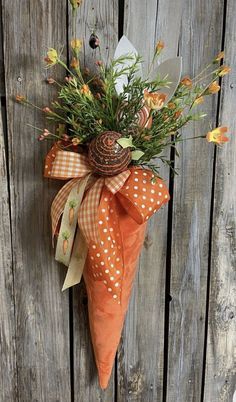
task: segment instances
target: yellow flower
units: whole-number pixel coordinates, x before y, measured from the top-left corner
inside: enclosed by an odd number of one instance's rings
[[[218,81],[213,81],[215,82],[212,82],[209,86],[206,91],[206,94],[214,94],[218,92],[219,90],[220,92],[220,85],[216,82]]]
[[[219,73],[217,74],[221,77],[224,76],[230,72],[231,70],[231,68],[225,65],[222,65],[219,69]]]
[[[77,145],[81,142],[79,138],[78,137],[74,137],[72,140],[73,145]]]
[[[176,108],[176,106],[174,102],[169,102],[167,105],[168,109],[172,110]]]
[[[52,66],[56,64],[57,64],[58,60],[58,54],[56,50],[52,48],[50,48],[47,53],[47,58],[46,56],[45,60],[48,66]]]
[[[197,98],[196,99],[194,102],[194,106],[201,104],[204,102],[204,98],[205,97],[201,96]]]
[[[215,61],[219,61],[224,58],[225,54],[224,55],[224,51],[220,51],[222,52],[219,52],[215,59]]]
[[[192,81],[190,77],[188,76],[184,77],[181,81],[181,84],[187,87],[191,88],[192,86]]]
[[[155,52],[158,56],[159,55],[161,51],[162,51],[165,46],[163,41],[161,40],[160,40],[156,43],[156,47]]]
[[[72,49],[77,53],[80,51],[83,43],[82,40],[75,38],[76,39],[72,39],[70,43]]]
[[[89,98],[93,97],[92,96],[91,92],[88,85],[86,84],[82,85],[82,86],[80,90],[81,94],[87,96]]]
[[[70,66],[75,69],[79,67],[79,60],[75,57],[73,57],[71,61]]]
[[[229,138],[223,134],[226,133],[228,129],[227,127],[218,127],[213,130],[207,133],[206,138],[208,142],[212,142],[219,145],[225,144],[224,143],[229,141]]]
[[[156,93],[158,92],[151,93],[147,90],[144,90],[144,100],[146,104],[150,109],[159,110],[163,107],[165,99],[166,99],[167,95],[163,93]]]
[[[82,0],[70,0],[70,2],[73,8],[74,9],[78,8],[80,6],[82,2]]]

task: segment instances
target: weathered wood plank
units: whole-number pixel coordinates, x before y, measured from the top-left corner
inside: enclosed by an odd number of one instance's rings
[[[213,161],[214,149],[204,139],[193,141],[186,141],[179,146],[180,158],[175,162],[180,174],[175,177],[174,187],[172,239],[171,278],[171,291],[172,300],[170,304],[169,331],[168,373],[167,402],[200,401],[204,342],[204,329],[208,265],[210,214]],[[211,0],[207,2],[203,0],[184,0],[183,5],[182,27],[179,47],[179,51],[183,58],[183,74],[195,75],[216,55],[220,48],[223,18],[223,3],[218,0]],[[190,126],[184,130],[184,136],[190,136],[204,134],[209,130],[211,122],[214,127],[216,119],[216,99],[208,98],[204,104],[204,109],[208,114],[207,121]]]
[[[235,400],[236,378],[235,360],[236,362],[235,345],[236,323],[235,319],[236,311],[235,301],[236,297],[235,278],[236,258],[236,219],[236,186],[236,142],[235,137],[236,127],[234,106],[236,101],[236,73],[234,67],[236,63],[236,29],[235,25],[236,5],[235,1],[229,0],[227,4],[225,43],[226,58],[224,62],[232,67],[232,72],[229,76],[224,78],[221,97],[219,125],[227,125],[231,134],[229,143],[222,149],[217,149],[215,184],[213,225],[210,286],[210,292],[207,349],[206,364],[205,389],[204,402],[231,402]]]
[[[25,402],[40,401],[70,401],[69,327],[68,322],[69,313],[68,302],[68,295],[61,293],[62,277],[63,271],[53,261],[53,253],[51,249],[49,212],[52,199],[58,187],[42,178],[43,159],[48,146],[36,143],[37,132],[27,126],[27,122],[40,127],[47,123],[32,109],[27,109],[13,102],[13,95],[21,92],[33,101],[44,106],[48,104],[49,90],[43,82],[46,75],[43,68],[43,56],[48,45],[58,46],[66,40],[66,3],[55,0],[49,2],[25,0],[3,1],[3,17],[8,129],[12,228],[13,265],[15,289],[16,323],[16,351],[19,400]]]
[[[88,2],[84,1],[79,10],[77,21],[77,37],[83,38],[82,64],[92,71],[96,71],[95,61],[100,58],[107,63],[113,57],[118,38],[118,0],[100,0],[98,1],[92,0]],[[74,308],[74,317],[73,321],[74,325],[74,398],[75,402],[82,402],[86,401],[93,402],[101,401],[106,402],[112,402],[114,399],[114,375],[112,375],[109,386],[106,391],[100,391],[97,379],[97,371],[95,365],[90,338],[89,325],[87,313],[87,305],[86,292],[83,284],[73,290]],[[94,28],[100,42],[100,50],[92,50],[89,46],[89,38]],[[72,20],[70,14],[69,25],[71,35]]]
[[[151,219],[148,230],[144,248],[139,265],[139,269],[134,288],[121,344],[118,355],[118,401],[161,401],[163,389],[163,363],[164,341],[164,328],[166,264],[167,238],[167,217],[168,207],[164,207],[156,216]],[[124,32],[134,45],[145,60],[144,65],[144,72],[147,72],[147,65],[150,63],[157,40],[161,39],[165,42],[167,51],[162,58],[174,57],[177,55],[179,30],[181,17],[181,1],[176,2],[175,8],[171,7],[171,1],[162,1],[158,3],[154,1],[147,1],[139,2],[130,0],[125,2],[125,23]],[[163,168],[161,172],[162,177],[168,181],[169,171]],[[170,31],[167,24],[168,18],[174,30]]]
[[[1,363],[0,374],[0,381],[1,397],[2,401],[16,401],[17,383],[16,363],[15,350],[15,335],[14,292],[14,282],[12,270],[12,253],[11,242],[10,219],[10,213],[8,187],[5,152],[4,140],[2,123],[2,119],[0,119],[0,185],[1,191],[0,214],[0,225],[1,229],[0,244],[1,253],[0,254],[0,339],[0,359]]]

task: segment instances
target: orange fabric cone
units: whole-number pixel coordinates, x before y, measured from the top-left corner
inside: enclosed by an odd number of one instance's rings
[[[116,353],[119,343],[132,288],[136,272],[137,263],[144,239],[146,224],[139,225],[120,207],[119,222],[120,230],[122,234],[122,241],[125,246],[123,255],[124,261],[124,269],[122,283],[120,304],[116,303],[101,280],[94,280],[91,274],[93,270],[90,262],[87,263],[84,275],[88,296],[88,307],[91,336],[98,373],[100,386],[103,389],[107,388],[113,366]]]
[[[90,242],[89,249],[84,275],[88,296],[88,302],[90,329],[96,363],[98,371],[100,385],[102,389],[107,388],[121,334],[135,276],[137,263],[144,240],[146,224],[149,217],[161,207],[169,198],[168,191],[162,180],[157,179],[155,183],[151,183],[152,173],[140,169],[131,169],[131,174],[122,189],[114,195],[104,185],[98,210],[99,242]]]

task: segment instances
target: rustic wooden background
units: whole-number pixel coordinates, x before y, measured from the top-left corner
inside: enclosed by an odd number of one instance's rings
[[[15,94],[22,93],[44,107],[54,95],[53,89],[45,84],[45,78],[50,73],[43,68],[43,56],[48,46],[57,47],[68,42],[71,29],[71,14],[66,0],[1,0],[2,27],[1,34],[1,107],[0,144],[1,166],[0,341],[0,402],[131,402],[163,402],[235,402],[235,348],[236,344],[235,303],[235,237],[236,171],[235,122],[236,86],[236,1],[230,0],[83,0],[77,22],[78,36],[85,38],[84,60],[87,65],[99,56],[87,46],[88,38],[95,24],[105,60],[112,57],[118,39],[124,32],[148,61],[158,39],[164,40],[166,47],[164,58],[182,54],[184,73],[194,74],[222,49],[226,51],[226,63],[232,66],[232,73],[225,78],[219,96],[209,98],[203,105],[210,118],[187,129],[192,135],[206,133],[211,125],[221,124],[228,125],[232,134],[230,143],[222,149],[215,149],[203,140],[183,143],[180,147],[180,158],[174,161],[181,174],[173,179],[166,168],[162,170],[162,175],[169,183],[172,199],[168,206],[156,215],[150,223],[129,310],[109,388],[104,392],[99,390],[91,347],[88,327],[86,294],[82,285],[62,294],[61,289],[66,269],[54,262],[50,239],[49,207],[60,185],[42,178],[43,159],[48,145],[36,142],[37,133],[26,124],[44,127],[44,120],[35,110],[24,108],[13,101]]]

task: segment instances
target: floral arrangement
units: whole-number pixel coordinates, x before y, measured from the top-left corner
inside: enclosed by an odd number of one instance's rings
[[[101,60],[96,60],[94,74],[87,68],[81,68],[79,59],[83,40],[77,39],[75,28],[70,44],[71,59],[69,68],[58,50],[50,48],[45,59],[46,68],[61,67],[65,69],[66,75],[64,82],[59,81],[54,76],[47,79],[48,84],[56,86],[58,90],[57,100],[52,101],[51,105],[40,108],[21,95],[17,95],[16,100],[26,105],[41,109],[56,130],[49,127],[40,130],[39,141],[49,140],[54,143],[46,158],[44,176],[50,178],[68,180],[54,199],[51,210],[53,238],[57,237],[56,260],[69,267],[62,290],[79,283],[83,273],[88,295],[90,327],[100,384],[103,389],[107,387],[120,337],[136,270],[136,264],[143,244],[147,220],[169,200],[168,188],[159,176],[159,164],[164,163],[173,168],[171,161],[163,152],[183,140],[181,128],[190,122],[206,117],[197,107],[204,102],[204,98],[220,91],[219,79],[229,72],[230,68],[221,63],[225,55],[221,51],[210,64],[194,78],[181,77],[181,58],[169,59],[159,65],[158,58],[164,48],[164,43],[158,40],[146,78],[142,74],[142,59],[126,37],[122,37],[117,46],[114,58],[108,66]],[[199,137],[218,145],[228,142],[227,127],[218,127]],[[100,46],[99,37],[93,31],[88,42],[93,50]],[[81,1],[70,0],[74,17]]]

